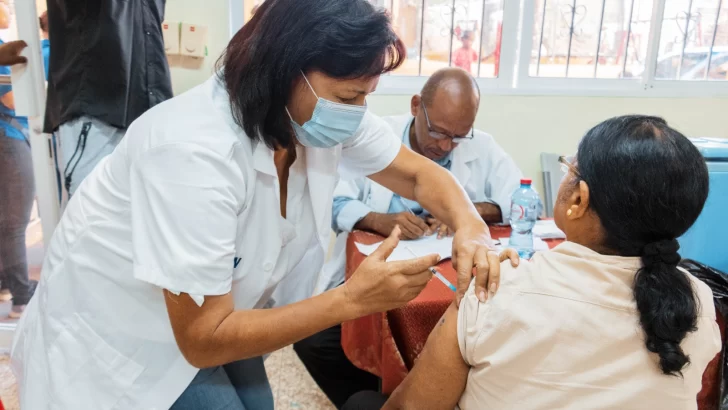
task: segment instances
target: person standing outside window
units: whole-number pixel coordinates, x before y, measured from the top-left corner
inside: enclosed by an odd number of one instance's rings
[[[453,66],[461,68],[471,74],[471,69],[472,63],[478,61],[478,53],[472,49],[472,31],[464,31],[460,39],[463,46],[453,53]]]
[[[101,159],[112,152],[123,136],[129,124],[150,108],[172,97],[172,93],[169,70],[164,49],[161,27],[164,15],[165,0],[131,1],[107,0],[82,1],[60,0],[48,0],[48,28],[54,51],[49,57],[48,95],[44,129],[46,133],[58,132],[64,187],[70,198],[83,180]]]

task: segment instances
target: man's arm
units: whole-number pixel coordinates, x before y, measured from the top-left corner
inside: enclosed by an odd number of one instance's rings
[[[422,219],[408,213],[388,214],[375,212],[366,204],[359,199],[355,199],[350,196],[336,196],[333,201],[332,216],[332,228],[337,234],[341,232],[351,232],[355,230],[361,230],[378,233],[383,236],[389,236],[397,225],[401,227],[403,239],[415,239],[429,233],[428,226]],[[356,197],[361,199],[361,194]],[[347,184],[354,184],[347,182],[343,182]]]
[[[503,221],[502,214],[499,205],[486,202],[479,203],[473,203],[478,213],[485,222],[490,223],[499,223]],[[438,238],[441,238],[454,235],[454,229],[450,228],[436,218],[429,216],[424,219],[429,226],[429,230],[438,234]]]
[[[457,338],[457,327],[458,311],[455,305],[451,304],[429,337],[426,344],[413,369],[388,400],[383,409],[388,410],[406,410],[451,409],[455,407],[465,389],[469,368],[462,357]]]
[[[503,218],[500,206],[496,204],[491,203],[487,202],[482,202],[478,203],[473,203],[478,213],[485,222],[492,223],[499,223],[503,221]]]
[[[362,229],[360,226],[361,220],[374,211],[365,204],[359,200],[344,196],[337,196],[333,198],[332,217],[332,228],[336,233],[343,232],[351,232],[355,229]]]
[[[431,231],[425,220],[414,215],[408,212],[404,212],[393,214],[370,212],[355,225],[356,229],[375,232],[383,236],[389,236],[397,225],[401,228],[403,239],[416,239],[426,235],[430,235]]]
[[[399,225],[404,239],[416,239],[428,233],[428,227],[424,220],[408,213],[391,214],[375,212],[365,201],[364,196],[368,186],[371,182],[362,177],[354,180],[341,180],[335,189],[332,212],[332,229],[336,232],[351,232],[355,230],[361,230],[378,233],[383,236],[389,236],[393,230],[395,226]]]

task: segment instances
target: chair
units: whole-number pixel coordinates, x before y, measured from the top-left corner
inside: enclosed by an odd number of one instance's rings
[[[542,153],[541,158],[544,192],[544,211],[546,217],[551,218],[554,216],[554,212],[555,196],[558,192],[559,186],[564,174],[558,161],[560,154],[548,153]]]
[[[721,396],[723,381],[723,372],[721,364],[725,362],[726,346],[726,324],[724,319],[717,309],[719,308],[716,305],[717,321],[721,334],[721,339],[723,342],[723,348],[709,364],[704,372],[702,382],[703,387],[697,396],[698,410],[710,410],[723,409],[721,401]]]
[[[726,319],[728,315],[728,274],[690,259],[683,259],[679,266],[687,271],[710,287],[713,293],[717,323],[720,331],[723,346],[721,350],[705,369],[702,380],[702,389],[697,396],[698,410],[719,410],[728,409],[728,398],[726,392],[726,387],[724,369],[726,361]]]

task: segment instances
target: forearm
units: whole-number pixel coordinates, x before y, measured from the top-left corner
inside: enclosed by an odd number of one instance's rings
[[[332,227],[337,234],[340,232],[351,232],[356,229],[365,229],[358,224],[369,214],[374,211],[362,201],[348,197],[335,197],[332,210]],[[364,223],[365,226],[369,221]]]
[[[451,305],[428,337],[426,344],[413,369],[393,393],[384,406],[383,410],[410,410],[451,409],[456,406],[465,388],[470,367],[465,362],[460,352],[457,337],[457,309],[456,305]]]
[[[485,224],[464,190],[451,173],[431,162],[432,166],[423,167],[415,174],[414,199],[434,216],[456,231],[462,227],[474,224]]]
[[[503,219],[502,213],[499,205],[486,202],[476,203],[474,205],[478,213],[485,222],[490,223],[502,223]]]
[[[377,233],[384,236],[388,236],[390,232],[384,232],[381,226],[380,219],[384,214],[374,212],[370,212],[363,218],[357,222],[354,226],[355,229]]]
[[[221,321],[207,320],[199,326],[188,326],[188,331],[195,332],[195,336],[186,337],[175,332],[176,339],[187,360],[197,368],[208,368],[269,353],[277,350],[342,322],[356,318],[366,313],[349,301],[346,294],[346,287],[342,286],[312,298],[294,304],[270,309],[234,310],[228,305],[228,312]]]

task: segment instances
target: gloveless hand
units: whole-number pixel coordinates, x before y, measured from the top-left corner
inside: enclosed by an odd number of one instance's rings
[[[475,268],[475,294],[481,302],[485,302],[489,291],[493,294],[497,291],[500,281],[500,255],[494,251],[492,239],[487,224],[478,221],[456,231],[454,236],[452,257],[453,265],[457,272],[457,288],[456,303],[459,304],[473,277],[473,271]],[[513,252],[505,252],[504,256],[514,261]],[[518,257],[516,252],[515,257],[515,264],[517,264]]]
[[[455,231],[447,226],[443,222],[436,218],[432,216],[426,216],[425,221],[429,226],[430,232],[437,234],[438,239],[445,237],[449,237],[454,235]]]
[[[405,239],[416,239],[430,234],[429,227],[424,220],[408,212],[400,212],[402,213],[390,214],[379,214],[377,220],[377,232],[385,236],[390,236],[396,226],[399,226],[401,232],[401,236]]]
[[[428,269],[439,262],[439,256],[435,254],[411,260],[391,262],[385,262],[399,242],[400,229],[397,225],[389,237],[368,257],[364,260],[351,277],[345,284],[349,300],[353,303],[359,313],[363,315],[395,309],[402,306],[416,297],[424,288],[433,276]]]

